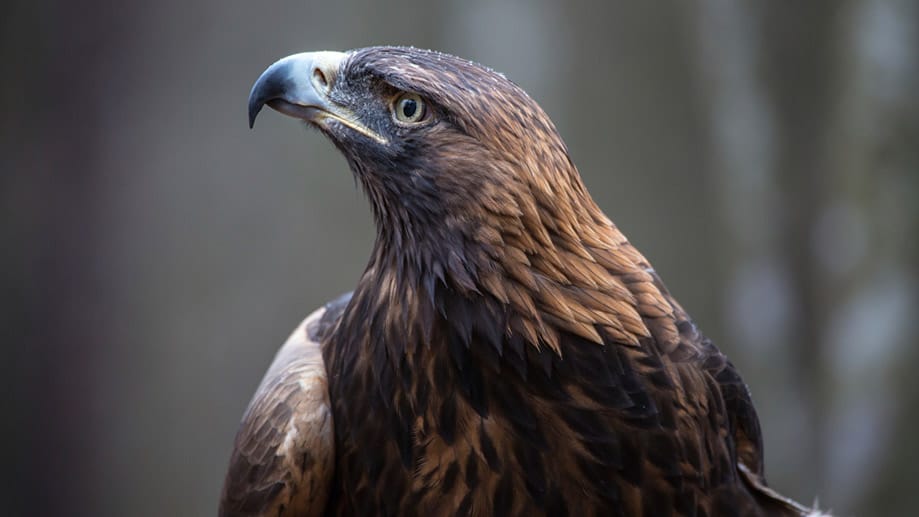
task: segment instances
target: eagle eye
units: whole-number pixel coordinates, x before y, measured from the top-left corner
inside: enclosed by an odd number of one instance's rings
[[[392,107],[393,117],[398,123],[405,124],[416,124],[425,120],[427,115],[427,108],[423,99],[417,94],[404,92],[395,97]]]

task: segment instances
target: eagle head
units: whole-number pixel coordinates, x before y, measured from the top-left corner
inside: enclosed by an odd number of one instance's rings
[[[442,269],[462,286],[473,289],[478,271],[498,269],[509,253],[533,254],[538,249],[554,248],[559,237],[578,242],[577,222],[607,222],[584,188],[564,144],[548,116],[522,89],[500,74],[484,66],[447,54],[410,48],[374,47],[346,52],[316,52],[296,54],[277,61],[264,72],[254,85],[249,99],[250,126],[265,103],[280,112],[306,121],[330,138],[346,158],[370,199],[382,247],[412,251],[402,259],[439,276]],[[571,227],[558,228],[555,221],[572,221]]]

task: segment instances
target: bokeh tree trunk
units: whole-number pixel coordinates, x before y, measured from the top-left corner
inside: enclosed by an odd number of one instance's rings
[[[724,303],[732,339],[749,345],[746,362],[766,364],[786,355],[789,371],[767,374],[754,370],[749,377],[765,428],[768,472],[775,486],[806,502],[816,496],[844,514],[889,515],[900,513],[912,496],[892,488],[900,478],[890,475],[878,479],[877,471],[906,473],[893,467],[896,446],[915,457],[913,445],[892,438],[915,425],[910,406],[917,385],[897,364],[914,364],[916,287],[915,248],[919,172],[916,147],[903,143],[919,141],[916,92],[919,62],[911,50],[916,48],[916,5],[900,1],[735,4],[709,0],[690,13],[696,28],[700,68],[710,111],[711,147],[719,182],[734,279]]]
[[[4,377],[16,407],[4,416],[3,446],[9,448],[12,462],[7,464],[2,513],[6,515],[90,515],[98,505],[93,491],[107,444],[97,443],[93,429],[104,425],[94,401],[94,381],[104,363],[100,358],[107,314],[99,290],[99,278],[106,274],[98,255],[105,222],[98,219],[97,198],[106,178],[97,166],[98,150],[105,146],[98,138],[99,115],[105,111],[106,93],[116,75],[107,67],[111,57],[126,40],[124,30],[131,21],[131,9],[118,3],[91,7],[69,3],[36,3],[5,6],[0,57],[6,69],[1,92],[4,123],[0,128],[0,151],[3,161],[2,189],[4,250],[0,264],[6,302],[2,309],[9,356],[4,358]]]

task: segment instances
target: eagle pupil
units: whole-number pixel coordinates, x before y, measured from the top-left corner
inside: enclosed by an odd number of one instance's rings
[[[402,109],[404,117],[408,118],[412,118],[415,114],[417,110],[417,102],[412,99],[404,99],[402,105]]]

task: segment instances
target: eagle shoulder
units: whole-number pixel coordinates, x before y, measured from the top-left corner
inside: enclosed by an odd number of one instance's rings
[[[220,517],[242,516],[285,515],[310,516],[323,515],[334,472],[334,429],[328,389],[328,379],[321,349],[322,340],[336,324],[347,301],[345,296],[311,313],[294,331],[277,353],[244,414],[236,438],[222,493],[219,512]]]

